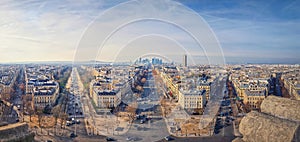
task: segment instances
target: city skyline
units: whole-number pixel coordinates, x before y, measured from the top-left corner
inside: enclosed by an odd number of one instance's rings
[[[67,141],[137,141],[144,142],[161,141],[188,142],[199,141],[211,142],[220,141],[224,142],[275,141],[300,141],[300,52],[299,48],[300,20],[300,0],[274,0],[264,1],[228,0],[224,1],[212,0],[55,0],[47,1],[29,0],[25,1],[7,0],[0,0],[0,141]]]
[[[288,1],[284,2],[278,1],[264,2],[254,1],[250,2],[228,1],[224,2],[214,1],[195,1],[188,0],[179,2],[196,12],[206,21],[220,42],[225,57],[226,63],[299,63],[300,59],[298,56],[300,52],[298,49],[299,41],[296,37],[300,34],[299,27],[300,13],[298,9],[299,1]],[[0,36],[2,43],[0,47],[0,63],[47,61],[73,61],[77,45],[86,29],[89,25],[93,21],[106,10],[123,2],[121,1],[80,1],[74,2],[62,1],[41,2],[37,1],[21,2],[2,1],[0,5],[1,9]],[[154,37],[146,37],[133,42],[129,48],[135,49],[142,48],[146,53],[148,49],[163,47],[175,47],[174,56],[181,57],[176,60],[182,61],[182,49],[176,47],[172,41],[168,40],[159,40]],[[190,46],[194,46],[190,40],[171,27],[163,32],[173,34]],[[138,25],[139,29],[160,30],[167,28],[162,25],[151,26],[148,22]],[[140,31],[134,31],[132,27],[128,27],[119,35],[128,36]],[[117,41],[108,45],[109,49],[113,51],[114,46],[118,46]],[[170,49],[158,50],[162,53],[167,53]],[[152,40],[160,41],[154,44],[148,44]],[[131,56],[126,50],[123,55]],[[198,25],[190,25],[196,29]],[[124,13],[127,9],[120,9]],[[203,54],[198,53],[198,56]],[[117,17],[120,15],[113,15]],[[109,23],[114,21],[107,21]]]

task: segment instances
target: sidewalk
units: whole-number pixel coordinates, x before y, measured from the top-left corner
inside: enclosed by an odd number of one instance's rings
[[[117,116],[113,115],[98,115],[92,105],[90,98],[86,95],[86,97],[84,101],[83,102],[84,106],[83,108],[85,116],[86,129],[88,133],[88,134],[99,135],[116,135],[114,134],[121,135],[127,133],[128,129],[129,131],[130,126],[127,121],[121,120],[120,121],[121,117],[117,118]],[[88,121],[89,125],[87,125],[86,121]]]
[[[95,121],[95,125],[94,130],[95,128],[95,134],[108,135],[122,135],[126,133],[127,133],[131,126],[131,124],[130,123],[126,121],[121,119],[120,117],[118,118],[114,115],[106,115],[108,116],[102,115],[95,115],[94,119]]]
[[[178,135],[177,131],[175,129],[175,133],[173,132],[172,132],[171,128],[175,128],[176,129],[176,128],[179,124],[178,125],[175,119],[182,119],[186,120],[190,118],[190,116],[182,109],[181,109],[179,105],[176,105],[176,107],[172,109],[170,114],[167,116],[162,118],[164,119],[167,126],[167,128],[169,132],[169,134],[179,137],[184,137],[179,135]]]

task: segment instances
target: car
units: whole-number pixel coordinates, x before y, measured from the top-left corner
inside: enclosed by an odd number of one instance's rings
[[[167,136],[163,138],[167,141],[170,141],[174,139],[170,136]]]
[[[107,136],[106,141],[116,141],[116,140],[110,137],[108,137]]]
[[[134,138],[131,137],[128,137],[127,136],[126,141],[130,141]]]
[[[76,121],[77,124],[80,124],[80,120],[78,118]]]
[[[128,137],[127,136],[126,141],[138,141],[140,139],[136,137]]]
[[[70,121],[66,121],[66,126],[71,126],[73,123]]]
[[[78,136],[74,133],[71,133],[70,136],[70,138],[73,138]]]
[[[21,108],[21,106],[19,105],[17,105],[18,110],[22,109]]]

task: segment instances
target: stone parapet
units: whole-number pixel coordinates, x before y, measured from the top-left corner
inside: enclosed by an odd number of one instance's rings
[[[288,119],[296,121],[300,121],[300,101],[298,100],[293,100],[286,98],[279,97],[273,96],[269,96],[262,102],[261,107],[261,112],[267,113],[268,114],[273,115],[277,117]]]

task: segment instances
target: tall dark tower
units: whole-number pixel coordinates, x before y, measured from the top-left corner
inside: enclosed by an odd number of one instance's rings
[[[187,55],[184,55],[183,60],[183,66],[186,67],[187,67]]]

